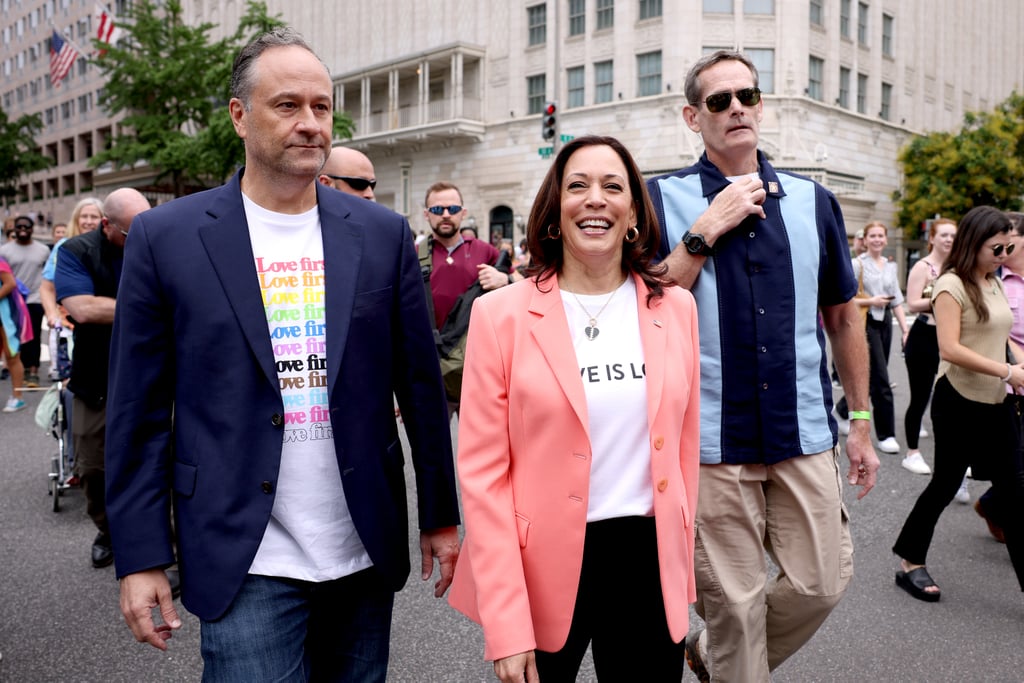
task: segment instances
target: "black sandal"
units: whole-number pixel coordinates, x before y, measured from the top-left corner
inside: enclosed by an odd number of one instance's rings
[[[941,591],[926,591],[925,589],[929,587],[937,586],[925,567],[922,566],[907,572],[900,570],[896,571],[895,580],[896,584],[912,596],[920,600],[928,602],[939,602],[941,595]]]

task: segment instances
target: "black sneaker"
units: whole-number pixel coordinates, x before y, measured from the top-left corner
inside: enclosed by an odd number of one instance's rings
[[[91,551],[92,566],[95,568],[102,568],[108,566],[113,563],[114,558],[111,539],[108,533],[99,532],[94,540]]]

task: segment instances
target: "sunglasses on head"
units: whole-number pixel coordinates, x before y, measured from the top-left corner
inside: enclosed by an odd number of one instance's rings
[[[707,97],[704,102],[708,110],[712,113],[718,113],[726,110],[730,106],[733,96],[744,106],[756,106],[761,100],[761,91],[756,87],[751,87],[732,92],[722,92],[713,94]]]
[[[441,205],[428,207],[427,211],[437,216],[442,216],[446,209],[450,215],[455,215],[461,212],[463,208],[461,205],[452,204],[454,205],[442,206]]]
[[[325,174],[331,179],[343,181],[355,190],[358,191],[363,191],[368,187],[372,189],[376,187],[377,181],[375,180],[370,180],[359,177],[353,177]]]
[[[1007,256],[1011,255],[1015,249],[1015,243],[1009,243],[1007,244],[1001,244],[991,245],[994,257],[998,257],[1004,253],[1004,248]]]

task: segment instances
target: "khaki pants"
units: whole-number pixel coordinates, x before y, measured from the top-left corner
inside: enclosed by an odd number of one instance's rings
[[[108,533],[108,525],[105,506],[105,406],[98,411],[76,396],[73,401],[72,420],[72,433],[76,458],[74,468],[80,479],[86,500],[86,512],[100,531]]]
[[[701,465],[700,490],[696,523],[695,571],[698,597],[696,609],[707,625],[706,661],[714,681],[737,682],[769,681],[771,672],[810,639],[844,594],[853,572],[853,551],[846,510],[841,498],[841,482],[837,450],[793,458],[774,465]],[[778,576],[769,584],[766,550],[780,570]]]

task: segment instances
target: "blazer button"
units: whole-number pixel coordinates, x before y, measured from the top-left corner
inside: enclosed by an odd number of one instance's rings
[[[653,443],[655,450],[661,450],[664,444],[664,439],[662,436],[658,436],[654,439]]]
[[[276,413],[272,415],[271,420],[273,426],[278,427],[283,424],[283,418],[281,414]]]
[[[659,492],[663,492],[667,489],[668,485],[667,479],[663,478],[658,481],[657,485],[657,489]]]
[[[271,494],[273,491],[273,487],[271,481],[264,481],[261,485],[262,491],[266,494]]]

